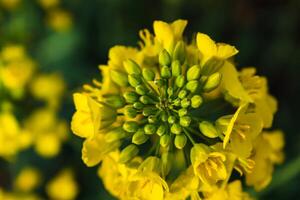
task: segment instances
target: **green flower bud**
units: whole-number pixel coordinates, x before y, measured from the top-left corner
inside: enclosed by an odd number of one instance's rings
[[[148,81],[153,81],[155,77],[155,75],[154,71],[148,68],[144,68],[142,74],[145,80]]]
[[[145,95],[141,96],[140,96],[139,100],[144,104],[145,104],[145,105],[154,103],[153,99],[152,99],[149,97]]]
[[[144,105],[143,103],[139,102],[135,102],[133,105],[133,107],[139,110],[143,109]]]
[[[197,89],[199,85],[198,81],[194,80],[190,81],[189,80],[187,84],[186,85],[186,89],[193,93],[196,92]]]
[[[117,128],[116,128],[110,131],[107,134],[106,133],[104,138],[106,142],[110,143],[121,139],[126,137],[127,134],[126,133],[121,127]]]
[[[201,103],[202,105],[203,100],[201,96],[199,95],[194,95],[191,99],[191,104],[192,108],[196,108],[200,107]]]
[[[203,89],[205,92],[209,92],[213,90],[218,87],[221,81],[221,73],[217,72],[209,76],[203,88]]]
[[[127,103],[133,103],[137,101],[139,97],[140,96],[136,93],[132,91],[128,91],[123,94],[125,95],[123,95]]]
[[[154,115],[150,115],[148,118],[148,122],[151,123],[156,123],[158,121],[156,116]]]
[[[173,134],[180,134],[182,132],[182,128],[179,124],[175,123],[171,126],[171,128],[170,129]]]
[[[213,124],[207,121],[203,121],[199,124],[199,128],[202,134],[210,138],[214,138],[218,137],[218,132],[216,128],[215,128]]]
[[[184,127],[188,127],[190,125],[191,121],[191,117],[187,116],[182,116],[184,117],[180,117],[180,125]]]
[[[139,150],[137,146],[133,144],[131,144],[129,145],[121,151],[119,161],[121,163],[125,163],[129,161],[133,158],[138,154]]]
[[[176,86],[180,88],[184,86],[185,82],[185,79],[183,75],[179,75],[176,79],[175,81],[176,85]]]
[[[181,102],[182,101],[178,98],[176,99],[175,99],[173,103],[174,103],[174,106],[180,106]]]
[[[176,119],[174,115],[173,117],[172,115],[168,117],[168,123],[172,124],[175,123]]]
[[[124,87],[128,85],[128,79],[126,74],[115,70],[111,70],[111,75],[112,81],[116,83],[118,85],[122,87]]]
[[[179,134],[181,135],[176,135],[175,138],[174,143],[176,148],[179,149],[183,149],[185,146],[187,142],[187,137],[183,134]]]
[[[188,98],[184,98],[181,102],[181,107],[186,108],[190,106],[190,100]]]
[[[165,134],[167,129],[166,127],[167,126],[163,124],[159,126],[156,132],[157,135],[161,136]]]
[[[178,95],[179,98],[181,99],[185,98],[188,92],[187,91],[183,89],[183,90],[180,91]]]
[[[185,60],[185,46],[183,41],[179,41],[179,43],[178,41],[173,52],[173,59],[175,60],[179,60],[181,64],[183,64]]]
[[[162,87],[164,84],[164,80],[162,79],[157,79],[153,82],[159,87]]]
[[[163,111],[161,114],[161,119],[164,123],[165,122],[168,120],[168,116],[166,112]]]
[[[175,77],[179,76],[181,73],[181,66],[179,60],[174,60],[176,61],[173,61],[171,66],[172,72],[172,76]]]
[[[143,114],[144,116],[148,116],[156,114],[157,110],[156,108],[152,107],[145,107],[143,110]]]
[[[167,90],[168,95],[171,96],[174,94],[174,90],[173,87],[169,87]]]
[[[142,85],[139,85],[135,87],[136,92],[140,95],[145,95],[148,91],[146,87]]]
[[[193,80],[197,80],[200,76],[201,69],[199,65],[195,65],[191,67],[190,67],[187,72],[187,80],[189,81]]]
[[[160,137],[160,145],[163,147],[167,147],[170,143],[171,138],[169,134],[164,134],[164,135]]]
[[[161,69],[161,76],[164,78],[170,78],[171,76],[171,72],[168,66],[163,66]]]
[[[124,100],[121,96],[117,95],[110,95],[112,96],[105,97],[105,103],[114,108],[121,108],[125,105],[125,101]]]
[[[171,153],[167,151],[165,152],[163,152],[161,156],[162,167],[163,177],[164,177],[169,174],[170,171],[172,166],[173,160],[173,158],[172,153]]]
[[[134,121],[126,121],[123,125],[123,129],[128,132],[133,133],[137,131],[139,127],[138,123]]]
[[[146,134],[150,135],[155,133],[157,128],[154,124],[147,124],[144,126],[144,130]]]
[[[126,108],[125,106],[124,112],[125,116],[129,117],[130,118],[135,118],[137,114],[137,110],[131,106],[127,106]]]
[[[182,108],[178,110],[178,113],[179,117],[185,116],[187,113],[187,109],[186,108]]]
[[[145,135],[145,133],[143,129],[140,129],[133,135],[132,139],[132,143],[139,145],[140,145],[146,142],[149,138],[149,136],[147,135]]]
[[[130,59],[127,59],[127,60],[123,62],[124,67],[128,74],[140,74],[141,72],[141,70],[138,64],[134,61]]]
[[[171,62],[171,58],[168,52],[164,49],[164,50],[160,52],[159,57],[159,64],[162,66],[169,66]]]
[[[129,84],[133,87],[136,87],[142,83],[142,79],[141,79],[140,75],[136,74],[131,74],[129,75],[128,76],[128,80]]]

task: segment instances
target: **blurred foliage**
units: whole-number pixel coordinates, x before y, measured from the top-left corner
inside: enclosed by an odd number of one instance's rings
[[[73,91],[79,89],[80,85],[89,81],[95,74],[99,74],[97,66],[106,62],[108,49],[114,45],[119,44],[136,46],[138,38],[137,31],[143,28],[151,28],[153,20],[172,21],[179,18],[187,19],[189,23],[189,30],[185,34],[190,37],[196,32],[203,32],[220,41],[235,45],[241,53],[237,55],[237,62],[240,67],[249,64],[257,67],[258,73],[268,77],[271,93],[278,99],[279,109],[274,122],[275,128],[282,128],[286,134],[286,164],[279,167],[275,173],[273,182],[269,188],[260,195],[260,199],[297,199],[299,195],[300,175],[300,165],[299,161],[300,151],[300,129],[298,125],[300,118],[300,84],[299,79],[300,67],[300,0],[255,0],[251,1],[241,0],[157,0],[148,1],[132,0],[95,0],[91,1],[77,0],[61,0],[59,7],[69,12],[72,19],[72,26],[65,30],[54,30],[47,20],[50,10],[39,5],[38,0],[20,0],[20,4],[14,8],[8,9],[1,5],[0,12],[0,46],[17,43],[25,46],[39,66],[39,70],[43,72],[60,71],[67,83],[68,87],[64,98],[61,115],[69,121],[74,109],[72,105],[71,95]],[[106,199],[110,198],[103,188],[100,181],[96,176],[96,169],[91,170],[85,167],[81,161],[80,140],[72,135],[70,140],[64,144],[63,150],[58,157],[48,160],[39,157],[30,149],[21,153],[13,165],[7,166],[6,161],[0,159],[0,186],[10,186],[10,181],[21,168],[29,163],[40,168],[47,181],[63,166],[70,166],[74,169],[80,190],[79,199]],[[45,192],[42,188],[39,193],[44,196]]]

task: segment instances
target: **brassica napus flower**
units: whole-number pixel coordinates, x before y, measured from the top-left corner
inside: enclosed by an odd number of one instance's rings
[[[184,42],[183,33],[188,21],[178,20],[170,24],[160,21],[154,21],[154,35],[145,29],[140,32],[139,48],[120,46],[113,47],[109,52],[109,59],[107,65],[99,65],[102,72],[102,81],[93,80],[93,85],[84,85],[84,92],[73,94],[76,110],[71,124],[73,133],[85,139],[82,151],[82,160],[90,167],[102,162],[99,173],[106,187],[112,194],[120,199],[201,199],[219,199],[223,196],[229,199],[250,199],[243,191],[239,181],[229,182],[232,173],[235,169],[242,175],[248,176],[248,184],[253,185],[266,175],[255,173],[257,179],[249,178],[259,164],[256,162],[265,163],[267,159],[274,158],[273,151],[281,153],[280,142],[272,142],[272,150],[264,152],[266,156],[256,157],[256,142],[263,136],[262,131],[271,126],[273,116],[276,110],[276,101],[268,92],[265,78],[254,75],[253,69],[246,69],[239,72],[233,62],[233,56],[239,52],[234,46],[215,42],[208,36],[199,32],[191,43]],[[269,163],[273,168],[274,161]],[[141,162],[134,162],[137,158]]]

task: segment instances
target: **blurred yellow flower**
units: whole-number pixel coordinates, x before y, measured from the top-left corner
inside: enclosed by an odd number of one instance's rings
[[[73,24],[73,19],[71,13],[65,10],[57,9],[53,10],[50,10],[48,15],[47,22],[50,27],[54,30],[58,32],[64,32],[70,30]]]
[[[0,0],[0,2],[1,6],[2,6],[7,9],[9,10],[13,10],[14,9],[20,4],[21,0]]]
[[[16,191],[19,191],[27,193],[32,191],[33,190],[39,185],[41,181],[41,177],[40,173],[37,169],[30,167],[26,167],[24,168],[23,168],[14,181],[14,186]]]
[[[37,0],[38,2],[43,8],[48,9],[52,8],[56,6],[60,3],[60,0]]]
[[[48,183],[46,187],[46,191],[48,195],[51,199],[68,200],[72,200],[76,198],[79,189],[72,172],[69,170],[67,169],[62,171]]]

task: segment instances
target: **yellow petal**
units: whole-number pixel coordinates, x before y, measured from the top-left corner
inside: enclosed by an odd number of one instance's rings
[[[182,36],[184,30],[187,24],[187,20],[182,20],[180,19],[175,21],[171,24],[171,28],[172,28],[175,40],[179,40]]]
[[[231,57],[238,53],[238,50],[233,46],[226,44],[222,43],[218,43],[217,46],[217,53],[216,57],[224,59],[226,59]]]
[[[202,33],[198,33],[197,36],[197,46],[199,50],[203,56],[201,63],[202,62],[204,63],[213,56],[217,54],[217,47],[214,41],[207,35]]]

